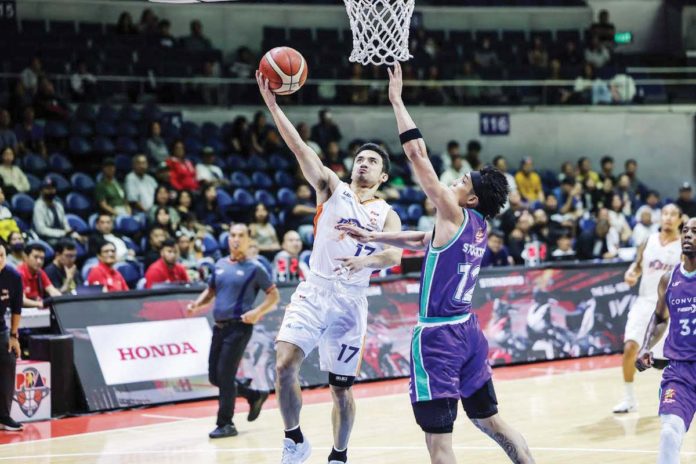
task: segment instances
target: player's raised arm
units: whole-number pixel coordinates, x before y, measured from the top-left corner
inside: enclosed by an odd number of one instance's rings
[[[270,90],[268,81],[257,69],[256,78],[260,92],[284,141],[297,158],[304,176],[316,191],[326,193],[334,188],[340,181],[335,173],[323,165],[319,157],[301,138],[294,126],[281,109],[277,103],[275,94]]]
[[[625,273],[624,278],[625,282],[631,286],[635,286],[638,281],[638,279],[641,275],[642,271],[642,264],[643,256],[647,243],[646,239],[638,248],[635,260],[631,264]]]
[[[461,217],[461,208],[454,193],[440,182],[433,166],[429,159],[425,143],[404,104],[401,96],[403,83],[401,68],[397,61],[392,69],[388,69],[389,77],[389,97],[393,107],[401,140],[405,154],[412,163],[414,173],[420,186],[435,205],[438,211],[444,218],[459,221]]]
[[[668,326],[669,316],[669,311],[666,303],[665,296],[671,275],[671,271],[666,273],[661,277],[658,289],[658,298],[654,314],[652,316],[647,329],[644,341],[635,363],[636,367],[640,372],[652,366],[653,362],[652,354],[650,351],[655,344],[661,339]]]
[[[342,224],[336,227],[346,233],[361,243],[377,242],[390,245],[396,247],[417,251],[426,249],[432,237],[432,232],[410,231],[404,231],[398,230],[392,231],[374,232],[365,230],[353,225],[347,224]]]

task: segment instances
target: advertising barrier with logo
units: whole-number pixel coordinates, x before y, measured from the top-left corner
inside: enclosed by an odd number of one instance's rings
[[[29,361],[21,360],[16,363],[14,391],[10,417],[19,422],[46,420],[51,418],[51,390],[50,363],[41,361]]]
[[[201,289],[192,288],[143,291],[97,296],[60,297],[55,300],[55,312],[61,331],[75,336],[75,362],[89,411],[216,396],[217,390],[207,381],[207,363],[212,321],[210,312],[187,319],[185,308]],[[481,271],[473,302],[474,311],[490,343],[489,357],[493,365],[519,363],[618,352],[621,348],[626,317],[636,293],[622,281],[627,264],[588,264],[550,268],[510,268]],[[387,279],[371,284],[368,295],[368,325],[359,380],[367,380],[408,376],[411,330],[417,320],[419,280],[412,276]],[[272,390],[275,376],[275,358],[274,341],[295,285],[281,285],[281,305],[257,324],[241,364],[238,376],[252,379],[252,388]],[[299,375],[302,386],[322,385],[328,382],[327,374],[320,370],[316,349],[305,361]]]

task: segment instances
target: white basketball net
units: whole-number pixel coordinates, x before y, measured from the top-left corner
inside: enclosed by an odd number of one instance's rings
[[[344,0],[349,18],[353,37],[353,49],[349,59],[352,62],[356,62],[366,65],[371,63],[376,65],[387,64],[392,64],[397,61],[405,61],[411,58],[408,41],[410,21],[414,8],[415,0]]]

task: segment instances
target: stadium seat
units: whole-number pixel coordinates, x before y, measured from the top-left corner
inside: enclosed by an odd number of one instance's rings
[[[305,250],[301,252],[299,257],[300,261],[304,262],[308,267],[311,254],[311,250]]]
[[[126,155],[120,154],[115,156],[114,160],[118,176],[123,177],[131,170],[132,166],[132,158]]]
[[[277,193],[277,201],[278,205],[282,208],[290,208],[295,205],[297,200],[296,196],[294,192],[288,188],[280,188]]]
[[[91,229],[85,221],[80,217],[74,214],[69,213],[66,214],[66,218],[71,229],[72,229],[81,235],[88,235],[91,231]]]
[[[263,172],[257,171],[252,173],[251,178],[252,184],[255,188],[260,189],[271,189],[273,186],[273,181],[270,176]]]
[[[271,193],[266,190],[256,190],[254,198],[257,203],[263,203],[267,208],[271,208],[275,207],[276,203],[275,197]]]
[[[96,118],[96,112],[93,106],[86,103],[81,103],[76,109],[74,113],[74,117],[78,120],[85,121],[94,121]]]
[[[25,156],[22,161],[23,168],[25,172],[33,174],[40,176],[48,170],[48,165],[44,159],[40,156],[35,154],[30,153]]]
[[[246,160],[242,157],[238,155],[230,155],[227,159],[227,164],[228,168],[232,171],[241,171],[246,170],[247,166]]]
[[[134,289],[138,281],[142,276],[142,272],[140,268],[137,264],[132,262],[127,261],[125,262],[116,263],[114,267],[123,277],[127,284],[128,284],[129,288]]]
[[[116,149],[118,152],[125,153],[131,155],[136,154],[139,150],[138,146],[134,139],[128,136],[118,136],[116,143]]]
[[[66,200],[66,209],[67,211],[78,215],[84,217],[92,210],[92,205],[89,199],[80,193],[72,192],[67,195]]]
[[[97,122],[113,122],[117,120],[118,114],[114,107],[110,105],[105,104],[100,106],[96,116]]]
[[[221,138],[215,137],[210,137],[204,139],[203,145],[207,147],[211,147],[215,153],[221,153],[225,151],[225,145]]]
[[[45,126],[44,134],[46,138],[50,139],[54,139],[65,138],[69,135],[68,127],[62,122],[58,121],[48,121]]]
[[[90,194],[94,191],[95,187],[95,183],[93,179],[88,175],[83,173],[77,172],[71,176],[70,180],[73,187],[76,191],[81,193]]]
[[[124,215],[120,215],[116,217],[115,225],[115,229],[117,233],[123,234],[129,236],[134,236],[142,231],[142,224],[137,220],[131,216]]]
[[[163,113],[161,109],[157,105],[153,103],[149,103],[144,106],[141,113],[144,121],[159,121],[163,118]]]
[[[87,255],[87,247],[81,243],[77,241],[75,241],[76,251],[77,260],[80,261]]]
[[[117,126],[116,131],[118,135],[123,136],[133,137],[137,137],[139,134],[138,128],[132,122],[128,121],[121,121]]]
[[[199,139],[201,138],[201,130],[199,126],[195,123],[191,121],[185,121],[181,127],[181,132],[184,137],[191,137]]]
[[[115,137],[117,134],[117,130],[115,125],[112,121],[104,120],[97,120],[95,126],[96,134],[109,137]]]
[[[48,162],[50,170],[64,175],[71,173],[74,169],[72,164],[69,159],[62,155],[63,154],[55,153],[50,156]]]
[[[55,253],[53,249],[48,243],[43,240],[39,239],[31,239],[27,244],[27,245],[32,244],[38,244],[40,245],[44,248],[45,252],[45,263],[50,263],[53,259]]]
[[[39,194],[41,181],[37,176],[29,173],[25,173],[26,176],[30,186],[29,192],[28,192],[31,196],[35,196]]]
[[[93,135],[94,131],[92,127],[88,122],[81,120],[76,120],[71,121],[73,122],[70,125],[70,129],[69,131],[71,136],[89,137]]]
[[[128,236],[123,236],[121,237],[124,242],[129,250],[133,250],[134,251],[136,255],[140,255],[142,250],[138,244]]]
[[[184,139],[184,143],[187,155],[199,155],[203,149],[203,145],[199,138],[192,137],[188,137]]]
[[[228,208],[233,205],[234,201],[228,192],[223,189],[219,188],[217,190],[217,200],[218,210],[224,212]]]
[[[274,170],[288,170],[291,166],[291,165],[287,158],[277,154],[274,154],[269,157],[269,163]]]
[[[408,215],[406,209],[402,206],[398,204],[393,204],[392,208],[397,214],[401,220],[402,224],[408,222]]]
[[[17,193],[12,196],[11,203],[11,208],[14,214],[16,214],[24,218],[30,218],[33,212],[34,206],[34,200],[28,195],[24,193]]]
[[[58,195],[62,195],[66,193],[71,190],[71,183],[60,174],[56,173],[49,173],[45,177],[52,180],[55,186]]]
[[[249,171],[265,171],[269,169],[269,166],[266,160],[261,157],[257,155],[252,155],[248,160],[245,168]]]
[[[222,250],[226,250],[228,247],[229,232],[223,232],[219,235],[218,242],[219,248]]]
[[[421,190],[410,187],[406,187],[400,191],[400,201],[404,203],[422,203],[425,198],[425,194]]]
[[[86,283],[90,270],[94,267],[99,263],[98,259],[95,257],[93,257],[86,260],[81,270],[81,275],[83,279]]]
[[[115,147],[110,138],[105,136],[97,136],[94,141],[93,150],[98,154],[104,156],[112,155],[115,151]]]
[[[206,234],[203,238],[202,242],[204,254],[206,256],[212,256],[221,249],[217,240],[210,234]]]
[[[248,176],[242,172],[237,171],[232,173],[230,177],[230,183],[232,187],[239,188],[250,188],[252,184]]]
[[[275,184],[279,187],[293,188],[295,185],[295,179],[291,174],[286,171],[282,171],[278,170],[274,175]]]
[[[18,216],[13,216],[13,218],[17,224],[20,230],[20,231],[25,232],[25,233],[30,231],[31,227],[26,221]]]
[[[417,223],[420,218],[423,214],[423,208],[421,205],[416,203],[417,204],[411,204],[407,209],[408,221],[413,224]]]
[[[219,139],[221,136],[220,128],[216,124],[212,122],[205,122],[201,127],[201,134],[202,138],[206,139],[214,137]]]
[[[234,191],[233,197],[234,201],[234,207],[237,209],[245,210],[254,206],[255,202],[254,198],[249,191],[243,188],[239,188]]]
[[[74,136],[70,138],[69,145],[69,150],[71,154],[82,157],[87,155],[92,152],[92,147],[90,143],[83,137],[79,136]]]
[[[132,123],[137,123],[142,120],[142,116],[139,110],[133,106],[126,104],[128,105],[123,105],[119,111],[118,116],[118,120],[122,121],[126,121]]]

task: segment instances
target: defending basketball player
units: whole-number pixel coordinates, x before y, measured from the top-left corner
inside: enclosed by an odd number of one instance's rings
[[[680,262],[680,255],[679,228],[681,221],[681,210],[675,204],[667,204],[662,208],[661,215],[660,231],[653,234],[638,248],[635,261],[631,264],[625,275],[625,282],[633,287],[641,277],[638,296],[629,312],[626,324],[624,338],[623,367],[623,375],[625,390],[624,398],[613,409],[613,413],[628,413],[637,411],[638,405],[634,395],[635,358],[638,352],[657,302],[657,289],[661,276]],[[662,351],[664,340],[660,340],[653,351],[656,359],[664,358]]]
[[[533,463],[533,459],[522,435],[504,422],[498,414],[497,401],[487,360],[488,344],[470,305],[486,244],[486,217],[496,216],[507,200],[508,185],[503,173],[490,167],[466,175],[449,186],[441,184],[429,159],[424,141],[401,100],[402,76],[400,67],[398,63],[390,71],[389,96],[393,106],[403,147],[418,182],[428,197],[436,206],[436,222],[433,232],[387,232],[367,231],[348,224],[340,228],[362,242],[378,242],[415,250],[427,250],[421,275],[419,322],[413,330],[410,389],[410,394],[416,421],[425,433],[426,442],[432,464],[451,464],[456,462],[452,445],[452,432],[460,399],[468,416],[476,426],[499,444],[513,463]]]
[[[310,262],[310,273],[305,282],[300,283],[289,304],[277,338],[276,349],[276,391],[285,427],[282,463],[290,464],[306,462],[311,452],[311,446],[300,430],[300,412],[302,400],[298,377],[299,369],[305,357],[318,345],[321,369],[327,371],[334,404],[332,415],[334,446],[327,460],[332,464],[346,463],[347,459],[347,446],[355,415],[355,408],[351,388],[359,369],[367,323],[367,305],[366,292],[372,270],[390,267],[400,262],[402,252],[399,248],[373,243],[362,244],[337,229],[338,224],[353,224],[366,230],[395,232],[402,229],[399,217],[386,202],[375,197],[376,190],[388,179],[389,155],[376,145],[367,144],[358,149],[354,159],[350,185],[340,181],[337,175],[322,164],[317,154],[303,142],[293,125],[279,107],[266,79],[257,72],[259,89],[285,142],[295,155],[306,179],[314,187],[317,197],[317,214],[315,218],[315,236]]]
[[[653,354],[650,350],[661,340],[664,333],[669,329],[664,346],[664,353],[669,362],[662,376],[659,412],[661,424],[658,464],[676,464],[680,462],[680,447],[696,411],[696,218],[690,218],[682,230],[681,249],[684,261],[670,272],[665,273],[659,281],[657,303],[646,333],[642,348],[634,365],[639,371],[643,371],[653,365]],[[672,325],[668,324],[672,318]]]

